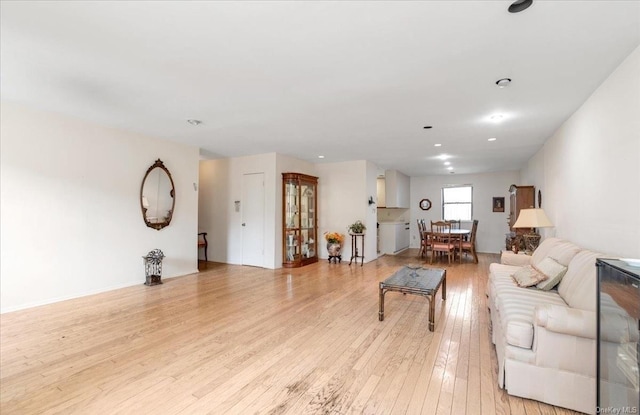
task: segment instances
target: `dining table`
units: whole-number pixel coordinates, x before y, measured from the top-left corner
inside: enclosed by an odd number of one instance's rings
[[[467,229],[450,229],[451,240],[454,244],[458,245],[457,250],[461,256],[462,248],[462,242],[467,239],[471,232],[471,230]],[[425,232],[425,237],[430,239],[439,235],[446,235],[450,232],[440,233],[435,233],[430,230]]]

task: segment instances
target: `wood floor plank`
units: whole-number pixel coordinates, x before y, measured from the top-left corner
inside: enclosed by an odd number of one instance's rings
[[[205,262],[200,273],[168,280],[156,287],[136,286],[2,315],[0,319],[0,414],[124,414],[133,413],[192,414],[196,413],[319,414],[494,414],[559,415],[573,412],[525,399],[513,397],[497,387],[495,350],[491,342],[485,292],[489,263],[499,260],[497,255],[480,254],[478,263],[433,264],[447,269],[447,300],[436,297],[435,332],[428,331],[428,301],[421,297],[389,292],[385,302],[385,321],[378,321],[378,283],[406,264],[420,262],[415,249],[398,256],[384,256],[361,267],[321,262],[297,269],[271,270]]]

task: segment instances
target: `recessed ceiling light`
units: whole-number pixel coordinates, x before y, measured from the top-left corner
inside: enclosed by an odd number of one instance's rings
[[[436,157],[440,159],[442,160],[446,160],[451,157],[450,156],[446,154],[442,154]]]
[[[448,166],[448,165],[452,164],[451,163],[447,161],[443,163],[445,164],[444,165]]]
[[[490,120],[497,122],[498,122],[504,119],[504,115],[500,114],[495,114],[490,116]]]
[[[490,142],[496,141],[498,139],[494,137],[490,138],[487,140]]]
[[[532,5],[533,0],[517,0],[509,6],[508,11],[511,13],[517,13],[523,11]]]
[[[511,79],[509,78],[502,78],[495,82],[498,87],[503,88],[507,86],[511,83]]]
[[[319,155],[318,157],[319,159],[323,159],[326,157],[323,155]]]
[[[201,120],[193,119],[188,119],[187,122],[192,125],[197,126],[203,123]]]
[[[434,143],[434,147],[440,147],[443,145],[439,143],[436,143],[435,145]]]
[[[453,170],[453,168],[454,167],[450,166],[446,168],[449,170]]]
[[[423,127],[425,129],[429,129],[434,128],[432,126],[428,125]]]

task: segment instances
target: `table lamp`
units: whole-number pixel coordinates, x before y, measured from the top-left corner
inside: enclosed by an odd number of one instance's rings
[[[539,208],[538,209],[533,208],[529,209],[521,209],[518,218],[512,228],[530,228],[529,232],[522,235],[525,242],[525,251],[530,254],[532,252],[538,247],[541,237],[535,230],[535,228],[552,227],[554,226],[548,218],[543,209]]]

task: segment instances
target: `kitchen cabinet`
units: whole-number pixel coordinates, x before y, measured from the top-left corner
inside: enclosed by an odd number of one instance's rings
[[[396,254],[409,248],[410,240],[410,226],[408,222],[381,222],[379,227],[380,243],[380,252],[383,254]]]
[[[385,170],[385,208],[410,208],[410,197],[409,193],[410,189],[410,182],[409,177],[396,170]]]
[[[385,179],[384,177],[380,177],[378,178],[377,179],[377,207],[380,208],[385,208],[386,206],[386,184]]]

